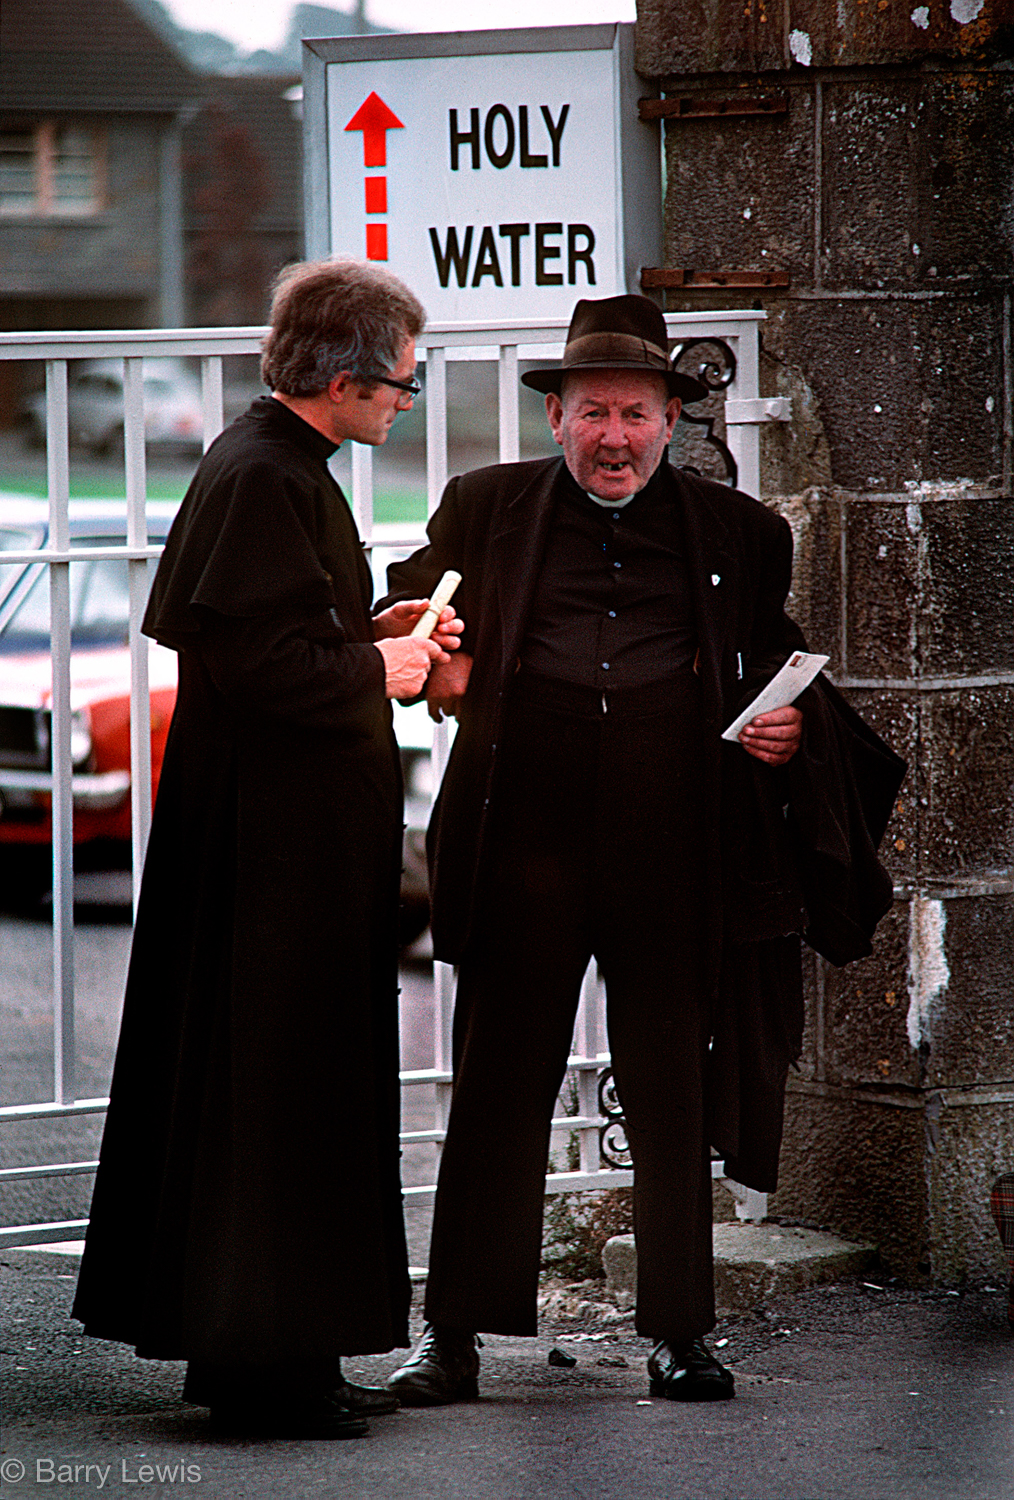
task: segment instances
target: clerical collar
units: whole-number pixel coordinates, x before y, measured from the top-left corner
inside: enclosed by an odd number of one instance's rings
[[[587,498],[599,506],[606,509],[621,509],[628,505],[636,496],[639,491],[622,499],[603,499],[590,492],[585,491]]]
[[[665,453],[658,467],[645,486],[634,494],[621,499],[603,499],[580,487],[564,463],[564,471],[571,493],[589,501],[601,509],[615,511],[622,509],[632,502],[641,498],[650,499],[663,492],[666,480],[668,455]]]

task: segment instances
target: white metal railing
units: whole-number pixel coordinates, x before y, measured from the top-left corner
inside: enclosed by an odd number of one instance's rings
[[[129,579],[130,729],[133,890],[135,912],[151,818],[151,764],[148,653],[140,629],[149,587],[148,562],[162,550],[147,541],[143,363],[145,356],[200,357],[205,450],[223,428],[223,356],[258,353],[265,328],[238,327],[102,332],[0,334],[0,360],[46,361],[48,537],[44,550],[3,552],[3,564],[46,563],[50,572],[52,651],[53,986],[54,1074],[52,1100],[0,1107],[0,1124],[104,1113],[108,1099],[77,1099],[75,1089],[73,855],[70,641],[70,563],[105,556],[126,559]],[[124,546],[83,551],[70,546],[69,499],[68,360],[120,357],[124,370],[124,450],[127,534]],[[426,368],[426,468],[428,513],[435,509],[447,480],[447,360],[494,359],[498,362],[499,461],[512,462],[519,458],[518,360],[561,356],[567,320],[533,323],[516,320],[493,327],[475,323],[433,324],[417,341]],[[761,310],[667,315],[673,340],[721,339],[734,351],[737,372],[726,393],[727,442],[738,467],[738,487],[756,495],[759,488],[759,424],[786,417],[785,402],[761,400],[758,387],[759,325],[766,315]],[[549,1192],[631,1184],[631,1171],[600,1168],[597,1078],[610,1056],[598,1043],[604,1039],[602,988],[592,968],[583,986],[569,1068],[577,1075],[577,1114],[557,1117],[554,1130],[577,1133],[580,1159],[577,1171],[552,1173],[546,1180]],[[433,1130],[404,1132],[404,1145],[443,1141],[450,1101],[453,974],[449,965],[434,964],[434,1055],[432,1068],[401,1072],[403,1087],[435,1086],[436,1114]],[[373,449],[352,444],[352,505],[365,545],[373,546]],[[0,1246],[80,1239],[88,1221],[73,1220],[0,1229]],[[0,1169],[0,1185],[94,1171],[94,1161]],[[732,1184],[741,1218],[763,1217],[766,1198]],[[434,788],[440,783],[448,748],[446,725],[434,732]],[[384,546],[415,546],[419,535],[406,527],[404,534],[383,535]],[[417,1202],[433,1197],[434,1184],[406,1188],[406,1197]]]

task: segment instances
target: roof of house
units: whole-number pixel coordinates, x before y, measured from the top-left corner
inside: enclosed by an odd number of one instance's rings
[[[0,8],[0,89],[5,110],[58,110],[63,114],[76,112],[173,113],[201,95],[201,82],[176,52],[133,8],[128,0],[4,0]]]

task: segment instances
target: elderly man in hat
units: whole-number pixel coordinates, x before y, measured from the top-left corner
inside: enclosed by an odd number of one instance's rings
[[[429,545],[391,570],[392,600],[427,594],[446,568],[463,575],[456,602],[465,624],[462,651],[429,675],[430,713],[455,712],[460,724],[429,834],[435,955],[460,965],[454,1019],[454,1089],[435,1207],[423,1340],[389,1382],[404,1404],[441,1404],[477,1394],[477,1332],[535,1335],[544,1184],[553,1107],[565,1073],[582,976],[594,955],[605,978],[611,1061],[634,1166],[634,1221],[638,1255],[636,1330],[657,1343],[648,1365],[652,1393],[686,1401],[731,1398],[735,1383],[701,1340],[714,1325],[710,1144],[722,1148],[731,1174],[759,1189],[774,1187],[786,1069],[800,1048],[802,900],[781,831],[786,769],[800,746],[803,713],[793,705],[755,718],[732,745],[719,734],[803,639],[782,608],[791,581],[792,543],[788,524],[751,497],[671,466],[666,452],[683,400],[701,400],[706,387],[671,368],[663,314],[647,298],[624,296],[577,304],[561,366],[521,377],[546,397],[547,418],[564,457],[498,466],[452,479],[429,526]],[[765,886],[747,921],[728,898],[750,875]],[[761,871],[747,868],[759,838]]]

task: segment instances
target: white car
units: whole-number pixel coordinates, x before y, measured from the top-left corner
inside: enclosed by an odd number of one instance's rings
[[[200,380],[183,360],[167,357],[145,358],[143,380],[146,440],[150,443],[185,449],[197,453],[202,448],[203,416]],[[124,424],[124,394],[123,365],[120,359],[96,359],[74,363],[68,373],[69,440],[103,456],[122,447]],[[46,439],[46,397],[44,391],[26,399],[24,406],[30,444],[44,446]]]

